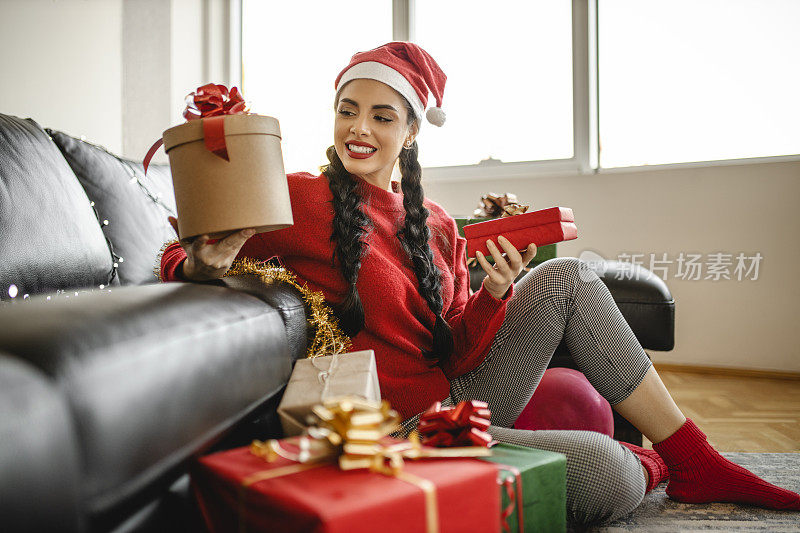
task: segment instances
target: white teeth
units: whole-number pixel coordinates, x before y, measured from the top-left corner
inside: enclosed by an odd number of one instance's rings
[[[371,153],[377,150],[376,148],[371,148],[363,146],[359,146],[351,144],[347,144],[348,149],[356,153]]]

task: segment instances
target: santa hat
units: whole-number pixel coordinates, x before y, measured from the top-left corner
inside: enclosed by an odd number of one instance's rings
[[[352,56],[350,63],[340,72],[335,81],[336,94],[344,84],[354,79],[368,78],[382,82],[396,90],[409,101],[419,122],[428,102],[428,92],[432,93],[436,101],[436,107],[431,107],[425,114],[429,122],[437,126],[443,126],[446,116],[441,107],[446,76],[432,57],[424,50],[413,42],[395,41],[365,52],[359,52]]]

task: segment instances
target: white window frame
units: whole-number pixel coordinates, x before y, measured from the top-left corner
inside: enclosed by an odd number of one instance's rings
[[[513,162],[506,162],[490,159],[477,164],[436,167],[424,167],[425,179],[435,181],[468,181],[528,177],[536,175],[560,175],[592,174],[597,172],[598,160],[597,126],[598,122],[596,66],[597,62],[596,0],[572,0],[573,109],[573,146],[574,154],[572,158]],[[393,40],[414,40],[415,0],[393,0]]]
[[[594,174],[611,174],[649,170],[718,166],[791,161],[800,161],[800,154],[634,166],[609,168],[605,169],[601,167],[598,139],[600,120],[599,112],[598,59],[598,0],[572,0],[573,121],[573,140],[574,154],[572,158],[513,162],[504,162],[492,159],[482,161],[478,164],[435,167],[424,167],[425,180],[439,182],[461,182],[500,179],[585,175]],[[228,4],[229,39],[228,45],[230,82],[241,87],[243,73],[242,60],[242,0],[221,0]],[[392,0],[392,40],[411,41],[415,38],[415,0]]]

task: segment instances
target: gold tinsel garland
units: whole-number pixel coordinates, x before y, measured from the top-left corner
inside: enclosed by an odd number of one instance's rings
[[[162,278],[161,271],[161,265],[162,257],[166,249],[173,244],[178,244],[179,242],[176,238],[163,243],[158,252],[157,253],[156,258],[153,265],[153,273],[156,278],[161,282],[166,281]]]
[[[307,321],[313,332],[313,338],[309,332],[310,344],[307,350],[307,358],[344,353],[352,347],[351,339],[343,333],[336,318],[326,303],[323,293],[311,291],[305,282],[301,286],[298,282],[294,273],[284,268],[258,262],[252,258],[244,257],[235,260],[230,268],[222,277],[246,274],[253,274],[259,276],[261,282],[267,285],[277,282],[287,283],[297,288],[300,292],[306,304]],[[153,272],[160,281],[164,281],[161,276],[161,257],[168,246],[179,241],[174,240],[164,243],[159,252]]]
[[[282,267],[277,267],[267,264],[260,263],[248,257],[234,260],[231,267],[223,277],[235,275],[248,274],[258,275],[263,283],[267,285],[277,282],[285,282],[295,287],[300,291],[307,306],[307,311],[310,316],[307,320],[313,331],[313,338],[307,350],[307,358],[344,353],[353,346],[349,337],[343,333],[339,326],[337,318],[332,315],[331,309],[327,306],[323,293],[311,291],[305,282],[301,286],[297,281],[295,274]]]

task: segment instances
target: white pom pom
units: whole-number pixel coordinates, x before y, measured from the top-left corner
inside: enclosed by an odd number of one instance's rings
[[[446,118],[446,114],[441,108],[437,107],[432,107],[427,110],[426,115],[427,120],[432,124],[441,127],[445,122]]]

